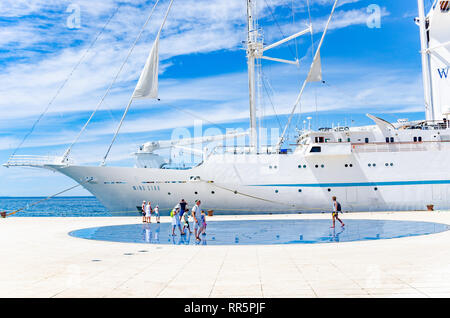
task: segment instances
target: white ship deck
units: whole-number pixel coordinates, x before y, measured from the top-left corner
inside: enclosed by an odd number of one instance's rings
[[[448,247],[450,231],[431,235],[385,240],[305,245],[211,246],[191,246],[153,245],[92,241],[69,236],[68,232],[76,229],[101,226],[139,223],[141,218],[0,218],[0,233],[2,260],[0,267],[0,297],[450,297],[450,253]],[[387,213],[345,213],[343,219],[373,219],[423,221],[450,224],[450,212],[393,212]],[[327,215],[316,215],[213,216],[214,220],[275,219],[329,219]],[[168,222],[169,218],[163,217],[162,222]]]

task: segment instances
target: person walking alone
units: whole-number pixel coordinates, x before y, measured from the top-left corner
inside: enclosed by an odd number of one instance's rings
[[[340,220],[339,216],[339,212],[341,212],[341,205],[337,200],[336,196],[333,196],[332,199],[333,203],[333,207],[332,220],[333,223],[331,228],[334,228],[335,226],[335,221],[336,219],[341,223],[341,227],[342,226],[346,225]]]

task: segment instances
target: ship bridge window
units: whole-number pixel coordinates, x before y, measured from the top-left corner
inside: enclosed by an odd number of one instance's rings
[[[324,143],[325,142],[325,138],[323,137],[315,137],[315,143]]]
[[[310,151],[310,153],[320,153],[321,151],[321,147],[319,146],[314,146],[316,147],[312,147]]]

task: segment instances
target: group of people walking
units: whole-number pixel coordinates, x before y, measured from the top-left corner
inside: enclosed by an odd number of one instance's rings
[[[176,227],[180,230],[180,235],[186,235],[186,230],[192,235],[191,224],[192,222],[194,226],[194,234],[197,241],[201,241],[200,235],[206,235],[206,214],[200,207],[201,201],[197,199],[189,214],[189,208],[187,202],[183,199],[171,210],[170,215],[172,219],[172,236],[175,236]],[[156,222],[160,223],[159,207],[157,204],[153,210],[150,202],[143,201],[142,205],[143,223],[151,223],[152,212],[156,217]],[[346,225],[339,219],[339,214],[342,210],[340,204],[334,195],[332,198],[333,207],[332,220],[333,223],[331,228],[335,228],[335,220],[338,220],[342,226]]]
[[[142,211],[143,219],[143,223],[151,223],[151,219],[152,213],[155,214],[157,224],[158,223],[160,223],[160,220],[159,207],[157,204],[153,210],[150,201],[146,202],[145,199],[142,204]]]
[[[189,231],[189,234],[192,234],[191,225],[193,222],[193,230],[197,241],[201,241],[200,235],[206,235],[206,213],[200,208],[201,202],[200,200],[196,200],[190,214],[188,204],[183,198],[171,211],[170,215],[172,219],[172,236],[175,236],[176,227],[180,230],[180,235],[186,235],[186,231]],[[151,202],[143,201],[142,206],[143,222],[151,223],[151,217],[152,213],[156,214],[157,223],[160,223],[159,206],[157,205],[152,211]]]
[[[200,208],[201,202],[200,200],[196,200],[194,205],[189,214],[189,208],[187,202],[183,199],[172,209],[171,214],[172,220],[172,235],[175,236],[175,231],[178,226],[181,235],[186,235],[186,231],[189,231],[190,235],[192,232],[190,223],[194,222],[194,234],[197,241],[200,241],[200,235],[206,235],[206,215],[204,211]]]

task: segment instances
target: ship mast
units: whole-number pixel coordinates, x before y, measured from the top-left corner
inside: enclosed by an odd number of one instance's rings
[[[424,92],[426,115],[426,120],[435,120],[437,119],[434,112],[434,108],[432,94],[431,76],[430,67],[430,59],[428,51],[427,26],[424,5],[424,0],[418,0],[419,21],[418,22],[420,29],[421,52],[422,60],[422,68]]]
[[[258,32],[256,20],[254,17],[256,10],[256,0],[247,0],[248,35],[247,42],[248,77],[249,89],[249,97],[250,119],[250,148],[252,153],[257,153],[258,139],[257,129],[256,110],[256,106],[255,73],[255,61],[258,56],[258,50],[262,48],[262,43],[258,43]]]

